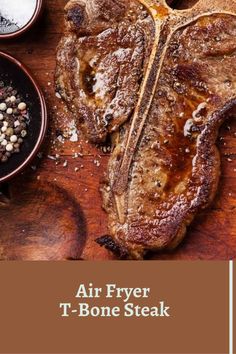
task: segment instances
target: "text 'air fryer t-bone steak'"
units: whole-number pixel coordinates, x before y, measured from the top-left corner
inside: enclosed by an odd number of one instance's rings
[[[134,110],[129,122],[125,123],[120,129],[116,147],[110,159],[107,182],[103,189],[105,207],[109,215],[109,224],[110,236],[101,238],[98,242],[126,257],[141,258],[147,250],[154,250],[176,247],[184,236],[186,228],[198,211],[208,206],[214,196],[218,184],[220,161],[215,143],[219,127],[236,101],[236,1],[213,0],[209,2],[200,0],[194,8],[180,12],[171,9],[162,1],[140,0],[146,20],[136,19],[131,26],[141,31],[143,47],[139,50],[142,60],[142,80],[140,80],[140,66],[133,69],[138,73],[133,79],[134,94],[131,101]],[[92,93],[92,105],[86,96],[85,106],[93,112],[99,109],[100,102],[96,102],[96,93],[93,89],[97,84],[96,67],[93,74]],[[107,129],[108,133],[114,130],[130,116],[130,112],[126,111],[126,116],[121,119],[111,116],[111,120],[117,120],[111,130]],[[117,3],[123,5],[127,12],[131,2],[104,0],[106,4]],[[125,86],[132,72],[120,76],[121,84]],[[134,54],[139,47],[136,42],[129,45]],[[115,27],[118,31],[121,22],[126,20],[124,14],[121,20],[117,20]],[[83,75],[83,70],[78,63],[78,53],[77,58],[77,68],[79,75]],[[77,54],[82,48],[78,42],[78,34],[74,34],[77,39]],[[59,72],[63,65],[59,48]],[[91,6],[95,1],[85,1],[85,8]],[[83,38],[95,38],[92,31]],[[121,68],[127,63],[125,59],[119,63]],[[101,76],[97,79],[105,80],[106,71]],[[78,79],[78,86],[81,91],[82,82]],[[108,18],[108,27],[113,25]],[[120,91],[118,83],[115,90]],[[100,37],[105,32],[99,32]],[[89,125],[87,120],[87,128],[89,132]],[[127,95],[131,94],[127,88]],[[73,90],[74,96],[78,94]]]

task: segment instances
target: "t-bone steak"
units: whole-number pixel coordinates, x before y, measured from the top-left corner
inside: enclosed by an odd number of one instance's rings
[[[180,11],[171,9],[164,0],[156,1],[148,0],[130,1],[102,0],[70,1],[66,8],[67,32],[59,47],[58,58],[57,81],[64,98],[71,105],[81,121],[82,127],[91,141],[103,141],[110,132],[116,131],[116,146],[110,159],[106,182],[103,188],[104,205],[109,217],[109,235],[99,238],[98,242],[122,257],[141,259],[148,250],[173,249],[180,243],[186,233],[186,229],[197,213],[207,207],[211,202],[217,189],[220,171],[220,158],[215,144],[219,127],[236,104],[236,1],[226,0],[200,0],[193,8]]]

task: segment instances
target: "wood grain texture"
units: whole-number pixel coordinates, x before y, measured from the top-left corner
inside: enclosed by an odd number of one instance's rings
[[[87,143],[79,132],[79,142],[73,142],[66,140],[62,145],[57,139],[58,131],[65,131],[73,118],[65,108],[64,104],[55,96],[54,86],[55,52],[58,43],[63,32],[63,8],[67,1],[59,0],[45,0],[45,7],[44,12],[39,22],[31,32],[16,40],[0,42],[0,50],[6,51],[25,63],[34,75],[44,91],[49,112],[50,127],[43,149],[43,159],[38,159],[20,176],[9,183],[8,194],[0,195],[0,220],[1,224],[0,239],[0,259],[59,259],[112,260],[114,256],[96,244],[94,239],[107,233],[107,220],[106,215],[102,209],[102,203],[99,191],[99,186],[106,170],[108,155],[101,153],[101,150]],[[230,117],[228,122],[222,127],[218,144],[220,149],[222,160],[222,176],[217,196],[211,208],[199,215],[188,231],[185,241],[172,253],[161,253],[149,256],[150,259],[187,259],[191,260],[202,259],[227,259],[236,257],[236,120]],[[60,154],[59,164],[46,156]],[[83,157],[74,158],[74,153],[82,153]],[[63,167],[65,160],[69,165]]]

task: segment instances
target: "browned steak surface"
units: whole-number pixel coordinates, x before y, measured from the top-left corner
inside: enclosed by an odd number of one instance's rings
[[[116,12],[118,18],[112,18],[110,13],[108,22],[89,16],[93,1],[88,0],[84,3],[87,13],[82,17],[87,25],[78,30],[77,21],[68,21],[68,31],[59,48],[57,77],[63,96],[75,109],[82,121],[83,128],[92,141],[100,141],[119,126],[117,143],[109,163],[106,183],[102,189],[105,208],[109,216],[109,235],[97,241],[121,256],[132,258],[142,258],[146,251],[176,247],[184,237],[187,227],[199,211],[207,207],[214,197],[218,183],[220,171],[219,153],[215,145],[218,129],[236,102],[236,2],[227,0],[200,1],[193,8],[182,11],[171,10],[164,0],[139,0],[140,4],[129,1],[114,2],[123,13],[120,21],[118,9]],[[103,56],[104,51],[113,56],[116,50],[120,51],[120,43],[133,28],[136,35],[131,35],[128,47],[135,59],[120,77],[122,84],[116,86],[116,95],[122,94],[123,99],[115,106],[117,115],[112,114],[108,124],[103,113],[111,110],[111,97],[107,92],[113,78],[109,67],[115,75],[116,71],[112,65],[101,71],[96,67],[95,74],[107,94],[98,101],[97,79],[93,82],[92,89],[86,78],[86,64],[91,61],[90,49],[93,57],[98,53],[103,69],[107,58]],[[116,47],[112,38],[108,36],[102,54],[97,43],[99,36],[110,32],[115,28]],[[135,13],[129,26],[127,21],[130,5]],[[91,32],[106,24],[110,27],[91,36]],[[103,0],[104,9],[109,9],[111,2]],[[74,6],[78,1],[69,2],[67,10]],[[119,70],[129,63],[123,60]],[[72,44],[73,50],[66,48]],[[95,119],[99,111],[99,120]],[[66,67],[69,62],[71,70]],[[123,111],[121,101],[124,103]]]
[[[141,258],[147,250],[157,250],[176,247],[185,235],[186,229],[197,212],[207,207],[214,197],[218,183],[220,168],[219,154],[215,145],[218,130],[227,113],[236,104],[236,17],[234,13],[236,6],[231,3],[229,9],[218,11],[222,3],[216,0],[216,9],[199,8],[196,12],[192,11],[178,23],[169,29],[168,19],[164,25],[168,34],[165,46],[158,49],[159,62],[156,86],[151,79],[141,92],[141,97],[131,123],[120,135],[120,140],[110,160],[107,184],[103,189],[105,207],[108,212],[111,238],[102,238],[98,242],[114,249],[114,245],[121,255],[127,255],[132,258]],[[150,107],[145,118],[145,108],[149,100],[151,90],[154,86]]]
[[[59,46],[57,54],[57,66],[56,75],[57,89],[66,101],[69,107],[76,115],[84,132],[91,142],[101,142],[105,140],[108,133],[115,131],[131,116],[137,101],[140,82],[142,78],[145,59],[148,54],[149,43],[152,38],[152,23],[150,15],[139,2],[133,1],[111,0],[93,0],[87,1],[73,0],[68,3],[65,9],[66,24],[67,28],[66,33]]]

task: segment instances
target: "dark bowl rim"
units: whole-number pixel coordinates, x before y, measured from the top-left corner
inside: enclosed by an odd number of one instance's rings
[[[33,76],[23,64],[15,58],[8,54],[4,52],[0,51],[0,57],[6,58],[7,59],[19,67],[30,80],[34,87],[36,91],[40,101],[41,111],[42,116],[41,127],[37,142],[36,143],[28,157],[13,171],[7,175],[3,177],[0,177],[0,183],[4,182],[14,177],[22,171],[32,160],[36,155],[45,137],[47,129],[48,124],[47,109],[45,99],[43,94],[39,86]]]
[[[43,0],[37,0],[37,5],[33,15],[29,22],[24,26],[18,30],[12,33],[0,34],[0,39],[8,39],[17,37],[29,30],[34,24],[37,20],[41,12],[43,3]]]

